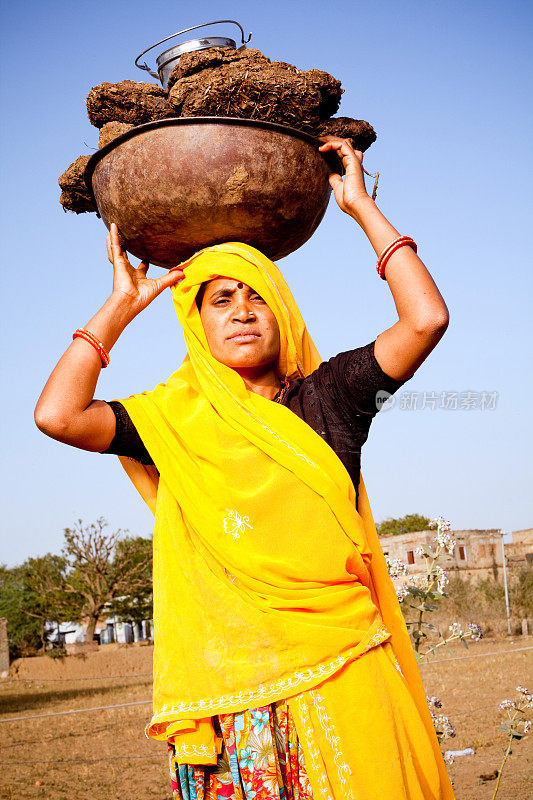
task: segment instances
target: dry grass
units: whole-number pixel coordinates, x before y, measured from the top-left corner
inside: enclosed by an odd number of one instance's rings
[[[506,718],[496,709],[502,699],[515,697],[515,686],[530,683],[533,650],[519,651],[519,648],[533,647],[533,636],[504,640],[485,640],[470,644],[468,650],[455,645],[453,656],[440,654],[438,663],[422,663],[421,672],[427,695],[437,695],[443,702],[442,713],[446,714],[456,729],[457,737],[444,741],[442,750],[460,750],[472,746],[476,755],[457,758],[448,769],[458,800],[490,800],[494,790],[494,781],[485,783],[479,779],[479,775],[490,773],[499,768],[507,745],[507,740],[495,725]],[[533,794],[533,740],[530,735],[513,745],[513,752],[505,767],[499,789],[498,800],[529,800]],[[451,658],[467,655],[475,657],[455,661]],[[496,651],[499,655],[488,655]]]
[[[143,731],[150,714],[150,704],[24,721],[0,723],[0,797],[21,800],[36,798],[80,800],[171,800],[165,744],[146,739]],[[531,675],[531,651],[518,652],[516,648],[533,646],[533,637],[512,640],[483,641],[470,645],[468,652],[461,647],[455,647],[455,655],[482,655],[457,662],[442,654],[439,663],[423,664],[421,670],[427,694],[439,695],[443,703],[443,710],[457,727],[457,736],[444,744],[443,749],[475,748],[475,755],[457,759],[449,768],[458,800],[490,800],[495,782],[480,783],[478,776],[499,767],[506,743],[495,727],[499,717],[497,706],[501,699],[513,696],[516,684],[527,685]],[[134,677],[150,671],[152,650],[148,647],[110,645],[83,658],[71,656],[60,661],[47,658],[24,659],[19,664],[17,681],[0,683],[2,719],[151,699],[150,677]],[[525,800],[533,795],[532,740],[530,736],[517,743],[508,762],[500,785],[499,800]],[[75,679],[64,683],[44,683],[45,679],[71,678]],[[98,675],[123,675],[119,678],[96,680]],[[40,679],[43,683],[30,683],[28,679]],[[483,655],[498,650],[499,656]]]

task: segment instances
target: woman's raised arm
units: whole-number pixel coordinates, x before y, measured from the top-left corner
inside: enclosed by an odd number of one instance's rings
[[[102,364],[100,356],[93,346],[81,337],[76,337],[66,350],[51,374],[38,400],[34,414],[35,423],[43,433],[66,444],[92,451],[103,451],[109,446],[115,433],[115,414],[106,402],[93,399]],[[104,304],[85,326],[104,346],[108,353],[130,321],[166,288],[179,282],[183,277],[183,271],[176,269],[157,279],[147,279],[148,264],[142,261],[138,268],[132,267],[120,245],[117,227],[113,223],[107,238],[108,257],[114,268],[113,291]]]
[[[411,377],[441,339],[448,325],[449,315],[447,307],[432,277],[422,261],[410,247],[404,246],[393,252],[386,265],[385,278],[392,293],[399,319],[395,324],[377,336],[374,351],[376,359],[384,372],[396,380],[406,380]],[[378,208],[374,201],[366,192],[362,167],[363,153],[353,149],[348,141],[330,135],[327,142],[319,148],[323,153],[333,149],[342,160],[345,170],[345,180],[334,174],[330,176],[330,183],[340,208],[358,222],[378,255],[400,235]]]

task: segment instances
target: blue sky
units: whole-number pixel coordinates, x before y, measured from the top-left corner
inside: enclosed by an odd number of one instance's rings
[[[449,519],[453,529],[494,527],[513,530],[532,526],[531,340],[532,265],[531,216],[531,46],[533,10],[527,2],[391,2],[325,4],[300,0],[291,3],[197,2],[193,5],[167,2],[29,2],[1,4],[4,41],[1,83],[2,132],[2,353],[4,381],[2,419],[3,544],[0,561],[13,565],[32,555],[59,550],[63,529],[79,518],[88,523],[103,515],[112,527],[148,536],[154,522],[115,457],[79,451],[42,436],[33,423],[33,407],[50,372],[70,342],[73,330],[86,324],[111,291],[112,270],[105,253],[105,227],[94,215],[71,216],[60,209],[57,177],[74,158],[96,149],[97,133],[86,118],[85,97],[92,86],[104,81],[145,80],[132,61],[143,48],[182,28],[220,18],[235,18],[253,35],[250,45],[302,69],[321,68],[341,79],[345,90],[339,114],[369,120],[379,136],[365,156],[366,169],[381,172],[377,204],[397,229],[412,236],[450,311],[450,326],[436,349],[397,395],[396,406],[377,415],[362,454],[362,470],[376,521],[415,512]],[[373,250],[357,224],[341,212],[332,196],[326,216],[311,241],[280,263],[323,358],[369,342],[397,320],[391,291],[377,275]],[[167,291],[128,327],[112,351],[110,368],[102,372],[95,397],[107,400],[150,388],[174,371],[184,356],[183,338]],[[420,409],[424,392],[498,392],[495,409]],[[417,409],[402,408],[401,392],[417,393]]]

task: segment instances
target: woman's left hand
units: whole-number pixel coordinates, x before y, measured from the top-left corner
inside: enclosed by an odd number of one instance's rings
[[[337,202],[342,211],[350,215],[356,212],[360,204],[370,198],[366,191],[362,166],[363,152],[354,149],[348,141],[339,137],[328,135],[319,138],[328,140],[319,147],[319,151],[325,153],[329,151],[335,152],[342,162],[345,170],[344,181],[339,174],[332,173],[329,178],[329,183],[332,188]]]

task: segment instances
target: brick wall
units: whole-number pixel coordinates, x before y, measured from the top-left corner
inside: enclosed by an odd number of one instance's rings
[[[458,571],[466,577],[484,577],[491,576],[496,580],[503,580],[502,539],[499,529],[475,530],[449,531],[457,542],[452,559],[446,566],[449,575]],[[433,545],[436,529],[411,533],[381,536],[380,541],[383,550],[391,559],[398,558],[408,564],[409,574],[425,573],[425,559],[415,554],[416,548],[423,544]],[[518,568],[528,565],[533,567],[533,528],[513,532],[513,544],[505,544],[505,551],[507,568]]]

